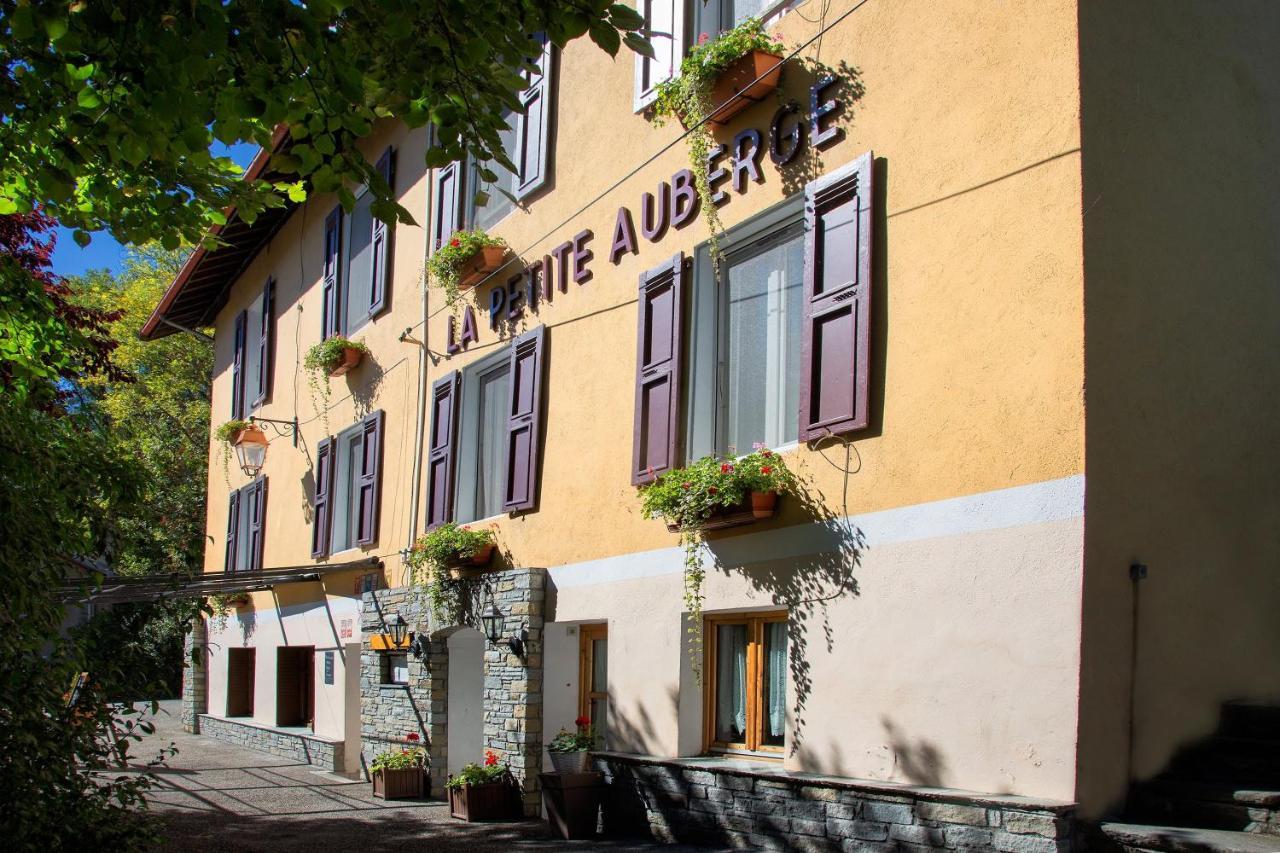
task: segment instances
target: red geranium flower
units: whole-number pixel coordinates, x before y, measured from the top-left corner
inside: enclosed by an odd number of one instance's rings
[[[681,484],[683,489],[687,490],[692,487],[690,482],[684,482]]]
[[[460,240],[456,238],[450,239],[450,247],[460,247]]]
[[[590,718],[586,716],[579,716],[575,721],[575,725],[579,727],[590,725]]]
[[[498,762],[498,756],[493,750],[486,750],[484,763],[486,767],[495,766]]]
[[[709,39],[709,35],[705,31],[699,35],[698,40],[698,45],[705,44]]]
[[[715,495],[718,491],[717,487],[713,486],[709,486],[707,490],[708,494]]]
[[[721,466],[721,473],[729,473],[734,470],[732,465],[728,463],[723,463]]]
[[[767,458],[772,456],[773,455],[772,451],[766,449],[762,451],[762,456]]]
[[[412,742],[417,742],[420,740],[420,736],[415,732],[411,732],[406,735],[406,739]]]
[[[772,469],[770,466],[761,466],[761,472],[766,475],[771,473]]]

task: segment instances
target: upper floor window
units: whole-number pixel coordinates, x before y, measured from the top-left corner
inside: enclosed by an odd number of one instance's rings
[[[268,279],[261,294],[235,319],[231,418],[241,419],[270,398],[273,364],[275,319],[274,315],[275,279]]]
[[[359,546],[376,543],[378,536],[379,506],[384,417],[381,411],[372,413],[334,438],[323,438],[318,446],[315,467],[315,496],[313,506],[312,557],[321,557]]]
[[[391,280],[391,228],[372,215],[371,207],[375,197],[366,189],[361,187],[350,215],[345,215],[341,207],[335,207],[326,218],[323,248],[324,252],[322,298],[322,338],[338,335],[349,337],[380,313],[389,303]],[[394,150],[388,147],[374,167],[394,191]]]
[[[541,326],[516,338],[507,348],[440,379],[433,385],[432,402],[433,416],[428,465],[427,523],[432,526],[449,521],[472,521],[506,512],[536,509],[540,460],[542,393],[546,368],[545,327]]]
[[[266,478],[263,477],[229,494],[228,521],[224,568],[228,572],[261,570],[263,566],[263,547],[267,492]]]

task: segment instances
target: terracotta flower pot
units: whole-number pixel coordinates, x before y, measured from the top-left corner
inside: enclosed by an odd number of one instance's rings
[[[725,104],[710,116],[709,123],[722,127],[733,117],[754,104],[763,100],[778,87],[782,68],[781,56],[761,50],[754,50],[737,59],[720,73],[711,91],[710,104],[713,109],[718,105]]]
[[[755,519],[765,519],[773,516],[778,498],[778,492],[761,492],[753,491],[750,496],[751,500],[752,513]]]
[[[247,439],[251,438],[257,443],[266,444],[266,437],[264,432],[256,426],[252,425],[239,430],[232,435],[230,444],[233,446],[238,446]]]
[[[488,275],[499,268],[505,259],[508,249],[504,246],[487,246],[481,248],[462,265],[459,271],[459,277],[458,290],[465,290],[475,286]]]
[[[480,548],[465,562],[448,568],[448,572],[451,578],[455,580],[470,577],[475,577],[482,573],[480,569],[489,565],[496,547],[496,543],[488,543]]]
[[[329,372],[329,377],[338,377],[346,374],[359,365],[362,359],[363,355],[362,351],[353,347],[344,347],[342,353],[342,357]]]
[[[251,605],[252,601],[251,597],[247,594],[241,594],[230,600],[229,605],[236,607],[247,607]]]

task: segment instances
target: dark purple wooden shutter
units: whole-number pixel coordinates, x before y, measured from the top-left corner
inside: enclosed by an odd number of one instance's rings
[[[652,481],[657,475],[678,466],[681,425],[682,340],[685,266],[683,253],[679,253],[660,266],[641,274],[639,283],[637,368],[633,450],[632,483],[638,485]]]
[[[325,219],[323,280],[322,291],[322,340],[340,334],[341,248],[342,211],[341,207],[335,207]]]
[[[373,221],[372,248],[372,273],[370,295],[369,314],[373,316],[385,308],[388,302],[392,279],[391,274],[391,244],[393,231],[382,221],[374,216]],[[394,193],[394,173],[395,151],[389,146],[378,161],[375,168]]]
[[[380,474],[382,455],[384,414],[381,410],[370,414],[363,419],[361,459],[358,468],[358,481],[355,486],[359,510],[356,534],[357,544],[370,544],[377,541],[380,497]]]
[[[453,519],[454,473],[460,381],[460,372],[454,371],[433,383],[431,400],[432,408],[432,430],[428,453],[426,522],[428,530]]]
[[[505,452],[506,470],[503,510],[508,512],[535,509],[537,501],[542,387],[546,368],[546,326],[541,326],[516,338],[511,349],[509,378],[510,386],[510,400],[506,430]]]
[[[247,343],[247,312],[241,311],[236,317],[234,325],[234,347],[232,365],[232,398],[231,415],[232,419],[242,419],[244,415],[245,384],[244,365]]]
[[[274,278],[269,278],[264,287],[261,305],[262,316],[260,325],[258,370],[253,404],[255,408],[270,398],[273,369],[274,337],[274,298],[275,282]]]
[[[461,202],[464,182],[463,177],[465,171],[460,163],[453,162],[436,170],[436,177],[432,200],[432,228],[431,247],[432,251],[443,245],[462,225],[461,217],[465,207]]]
[[[324,438],[318,443],[315,465],[315,487],[313,507],[312,558],[324,557],[328,555],[330,538],[332,481],[334,465],[334,441],[330,438]]]
[[[802,349],[799,437],[802,441],[859,430],[868,425],[869,315],[871,293],[872,201],[872,153],[868,153],[849,164],[807,185],[805,207],[806,234],[804,283],[805,289],[804,326]]]
[[[248,501],[247,514],[247,525],[248,539],[246,552],[248,556],[248,570],[261,570],[263,566],[263,546],[265,519],[266,491],[266,477],[249,486],[245,493]]]
[[[240,498],[239,490],[231,492],[229,496],[228,513],[228,521],[224,569],[227,573],[237,571]]]
[[[544,35],[539,36],[541,49],[536,62],[540,73],[529,77],[527,86],[520,96],[523,112],[518,118],[516,130],[517,151],[514,160],[518,169],[513,193],[517,199],[523,199],[545,185],[550,176],[550,142],[553,83],[553,43]]]

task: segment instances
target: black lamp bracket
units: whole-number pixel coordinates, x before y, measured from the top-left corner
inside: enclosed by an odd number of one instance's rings
[[[280,437],[291,437],[294,448],[298,447],[299,423],[297,417],[291,420],[282,420],[253,416],[248,419],[251,424],[262,423],[270,425],[274,433]]]

